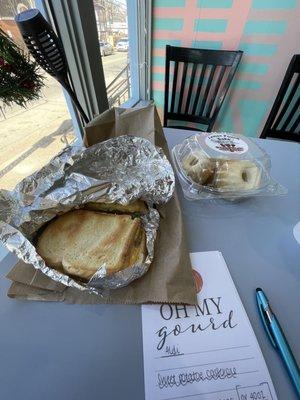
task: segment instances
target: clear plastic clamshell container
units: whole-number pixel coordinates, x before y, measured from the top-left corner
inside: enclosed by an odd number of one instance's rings
[[[187,138],[173,148],[172,155],[176,171],[184,193],[185,197],[190,200],[206,199],[213,198],[221,198],[229,200],[233,200],[252,196],[285,194],[288,191],[270,177],[271,162],[269,155],[251,139],[244,136],[223,132],[213,132],[196,134]]]

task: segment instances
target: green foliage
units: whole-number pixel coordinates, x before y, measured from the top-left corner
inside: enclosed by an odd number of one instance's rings
[[[27,54],[23,51],[8,37],[4,31],[0,29],[0,101],[1,99],[6,106],[15,103],[21,106],[25,107],[27,102],[38,99],[40,96],[40,89],[44,86],[43,77],[39,74],[37,63],[30,60],[29,54]]]

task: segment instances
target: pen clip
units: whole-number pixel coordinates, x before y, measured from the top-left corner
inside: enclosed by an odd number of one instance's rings
[[[270,330],[270,325],[268,316],[266,311],[260,301],[258,303],[258,307],[261,317],[261,319],[272,345],[273,345],[274,348],[278,348],[277,347],[271,328]]]

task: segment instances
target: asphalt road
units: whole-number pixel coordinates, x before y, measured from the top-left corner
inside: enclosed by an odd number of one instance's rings
[[[22,179],[44,165],[65,146],[66,141],[69,143],[75,140],[72,124],[63,93],[59,84],[49,75],[45,74],[45,85],[40,99],[30,104],[26,109],[16,106],[5,109],[5,120],[0,112],[0,188],[11,189]],[[112,55],[108,56],[102,58],[106,84],[107,86],[114,78],[127,64],[127,53],[116,53]]]

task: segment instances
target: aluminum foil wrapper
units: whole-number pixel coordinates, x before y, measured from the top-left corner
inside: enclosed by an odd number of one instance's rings
[[[153,205],[167,202],[172,196],[175,185],[174,174],[171,166],[161,149],[156,147],[146,139],[127,135],[113,138],[87,148],[69,146],[40,170],[20,182],[12,192],[0,190],[0,238],[3,244],[25,262],[31,264],[50,278],[67,286],[89,291],[101,295],[106,295],[109,289],[116,289],[127,285],[147,272],[154,255],[154,243],[159,223],[159,214]],[[106,275],[106,265],[99,265],[99,269],[87,283],[74,279],[47,266],[35,249],[34,240],[39,229],[46,223],[56,216],[72,209],[81,207],[86,203],[91,202],[119,203],[125,205],[138,199],[142,199],[148,204],[149,212],[141,217],[146,234],[147,256],[143,264],[134,265],[112,275]]]

